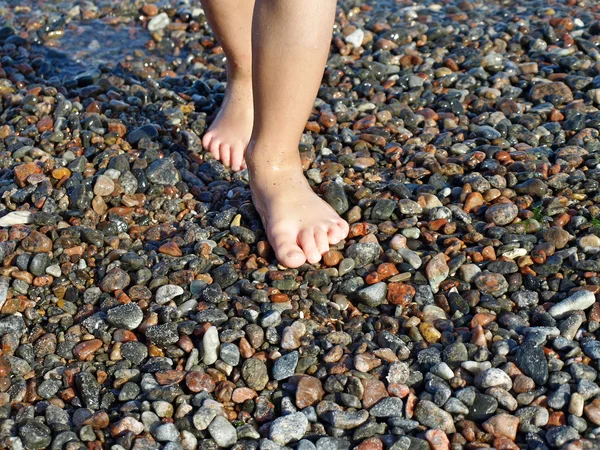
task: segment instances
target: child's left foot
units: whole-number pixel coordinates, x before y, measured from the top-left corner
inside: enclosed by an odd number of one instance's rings
[[[266,151],[266,146],[253,141],[248,150],[248,164],[253,202],[262,219],[269,241],[280,263],[290,268],[296,268],[307,262],[314,264],[321,260],[322,255],[328,251],[330,245],[338,243],[348,235],[349,228],[347,222],[336,213],[333,208],[312,191],[302,172],[300,161],[297,155],[285,161],[277,161],[276,155],[283,155],[290,152],[278,151],[274,148]],[[256,153],[253,149],[257,147],[263,147],[261,152]]]
[[[252,81],[232,81],[228,83],[224,101],[216,118],[202,140],[203,147],[212,154],[214,158],[219,160],[225,165],[236,171],[242,170],[245,166],[244,154],[252,132],[253,120],[253,110]]]

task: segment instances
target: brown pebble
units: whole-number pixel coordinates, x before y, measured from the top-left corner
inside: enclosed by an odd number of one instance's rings
[[[320,380],[312,376],[304,375],[299,379],[296,391],[296,405],[299,409],[303,409],[309,406],[311,406],[321,401],[325,394]]]
[[[21,243],[24,250],[29,252],[36,253],[44,253],[52,251],[53,244],[51,239],[45,235],[37,231],[32,231]]]
[[[169,242],[159,247],[158,251],[160,253],[175,257],[181,257],[183,254],[181,250],[178,245],[174,242]]]
[[[102,347],[103,343],[100,339],[91,339],[93,340],[85,341],[76,345],[73,349],[73,353],[78,360],[82,361],[87,360],[91,356],[98,350]]]
[[[29,176],[34,174],[38,174],[42,173],[42,169],[34,162],[22,164],[14,168],[14,177],[15,181],[19,187],[26,187],[26,181]]]

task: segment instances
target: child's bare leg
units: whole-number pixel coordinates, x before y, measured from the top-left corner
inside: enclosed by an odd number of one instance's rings
[[[329,49],[335,12],[335,0],[256,0],[253,24],[253,79],[255,112],[253,134],[246,154],[254,202],[262,218],[271,244],[280,262],[289,267],[297,267],[306,262],[317,263],[330,246],[345,238],[348,232],[348,225],[332,208],[312,191],[303,175],[298,150],[298,144],[320,85]]]
[[[224,101],[220,111],[209,130],[203,138],[203,146],[216,158],[236,171],[241,169],[244,165],[244,153],[251,135],[253,118],[251,28],[254,0],[202,0],[202,4],[210,24],[227,57],[227,76],[228,82]]]

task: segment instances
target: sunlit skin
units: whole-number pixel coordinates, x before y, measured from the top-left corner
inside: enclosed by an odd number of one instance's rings
[[[210,23],[228,58],[228,90],[225,103],[218,117],[204,139],[205,147],[217,158],[234,170],[242,169],[244,160],[248,167],[253,201],[263,221],[269,240],[280,263],[290,267],[298,267],[306,262],[317,263],[330,246],[343,240],[348,235],[348,224],[325,202],[313,192],[303,174],[298,151],[298,144],[313,105],[322,77],[327,58],[335,12],[335,0],[257,0],[252,11],[252,1],[234,0],[204,0],[203,4]],[[247,134],[248,122],[239,108],[245,108],[252,116],[251,134]],[[248,73],[252,81],[250,89],[246,83]],[[248,98],[253,99],[254,109],[248,106]],[[250,59],[247,46],[251,42]]]

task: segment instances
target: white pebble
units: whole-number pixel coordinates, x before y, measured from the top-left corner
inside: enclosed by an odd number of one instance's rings
[[[8,227],[13,225],[24,224],[28,224],[33,222],[33,213],[29,211],[15,211],[10,213],[0,218],[0,227]]]
[[[365,34],[363,30],[362,29],[358,29],[349,35],[345,37],[345,41],[348,43],[352,44],[355,48],[357,48],[361,47]]]
[[[581,290],[583,291],[578,291],[566,299],[555,305],[548,311],[551,316],[559,318],[569,312],[574,311],[582,311],[590,307],[595,303],[596,299],[595,295],[591,291]]]
[[[217,361],[218,357],[218,351],[220,343],[219,338],[217,327],[211,326],[205,333],[202,340],[203,360],[204,364],[208,365],[212,365]]]

